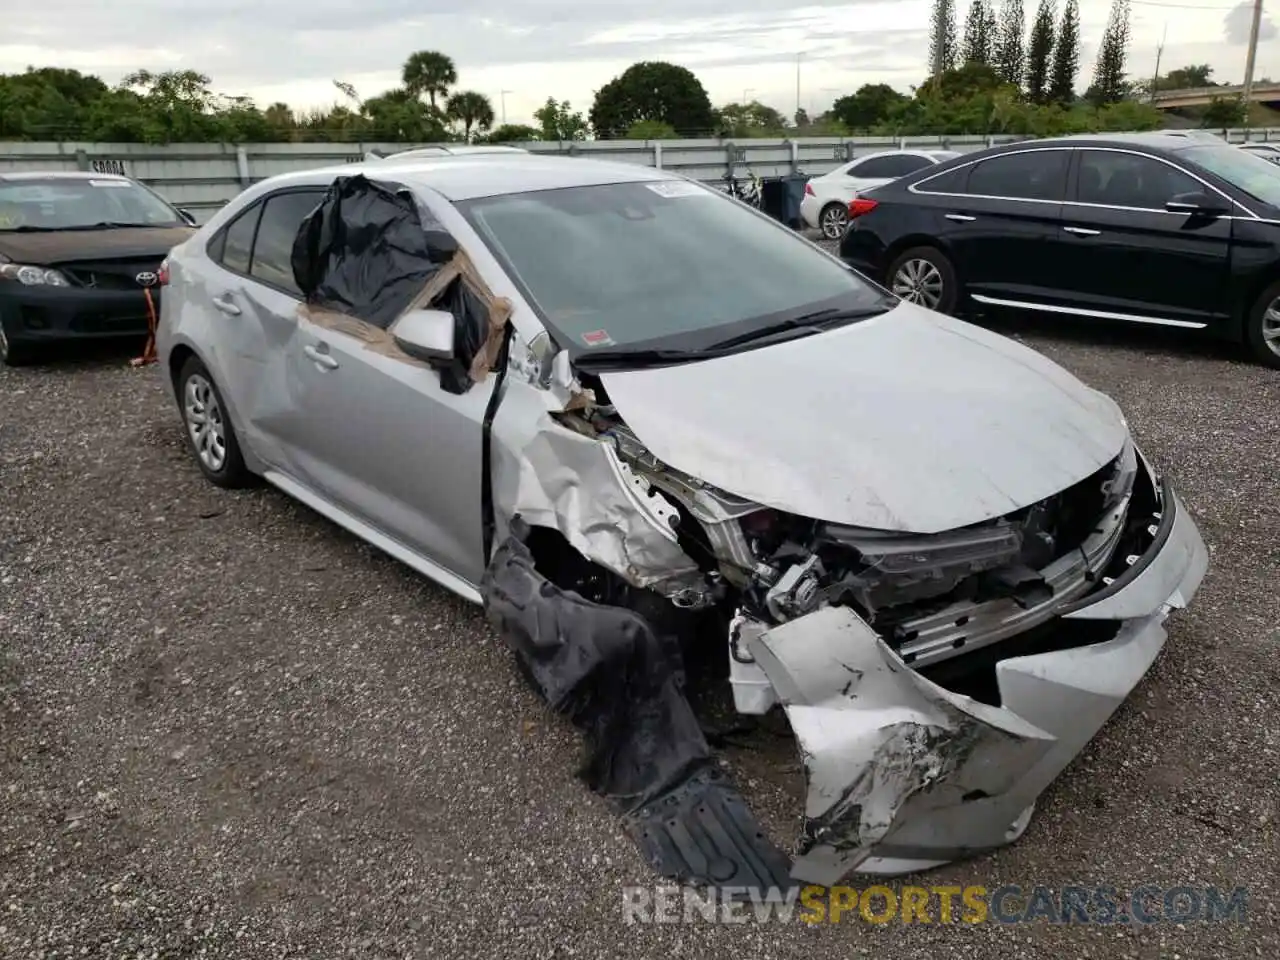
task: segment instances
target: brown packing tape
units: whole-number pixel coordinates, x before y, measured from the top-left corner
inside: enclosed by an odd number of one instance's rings
[[[460,249],[428,282],[404,311],[425,308],[438,299],[455,279],[460,277],[472,292],[487,305],[489,317],[486,334],[472,362],[469,372],[472,381],[481,382],[492,368],[502,344],[504,331],[513,311],[513,306],[508,298],[496,297],[488,287],[465,252]],[[349,335],[364,342],[366,347],[390,358],[428,368],[429,364],[411,357],[398,346],[391,332],[400,316],[385,330],[356,317],[337,311],[318,308],[303,303],[298,309],[299,316],[319,326]]]

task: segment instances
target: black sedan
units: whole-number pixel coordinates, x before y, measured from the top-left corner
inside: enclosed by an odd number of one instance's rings
[[[1150,134],[1077,137],[1028,141],[975,152],[874,189],[850,203],[850,224],[840,243],[841,258],[903,298],[949,314],[1007,307],[1059,315],[1064,319],[1106,319],[1193,329],[1244,342],[1258,361],[1280,369],[1280,167],[1228,144]]]
[[[168,251],[193,233],[193,216],[172,206],[147,187],[125,176],[74,172],[40,173],[0,173],[0,363],[17,364],[35,359],[41,346],[58,340],[146,335],[148,328],[147,288],[152,289],[152,305],[158,308],[160,266]]]

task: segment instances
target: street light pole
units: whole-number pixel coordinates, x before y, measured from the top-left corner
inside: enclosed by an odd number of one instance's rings
[[[1251,98],[1261,15],[1263,6],[1263,0],[1254,0],[1254,5],[1246,64],[1242,98],[1246,112]]]
[[[514,91],[506,90],[505,89],[500,91],[501,104],[502,124],[506,126],[507,118],[505,99],[506,94]]]
[[[801,108],[801,59],[804,52],[798,52],[796,58],[796,116],[799,115]],[[1262,1],[1258,0],[1259,4]]]

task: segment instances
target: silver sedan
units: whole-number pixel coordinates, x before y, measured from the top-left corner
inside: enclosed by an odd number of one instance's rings
[[[157,348],[196,463],[210,481],[229,488],[261,478],[470,601],[484,605],[532,686],[587,734],[586,783],[613,804],[655,868],[668,876],[715,884],[832,883],[851,871],[900,875],[1013,842],[1026,827],[1038,796],[1102,726],[1161,651],[1166,615],[1193,599],[1208,555],[1185,504],[1138,450],[1118,406],[1036,352],[980,328],[899,300],[831,255],[736,199],[669,172],[637,166],[513,153],[487,156],[392,159],[278,176],[249,188],[168,256]],[[718,767],[690,698],[686,665],[712,653],[713,679],[747,719],[782,710],[798,742],[808,779],[802,842],[785,856],[767,839]]]

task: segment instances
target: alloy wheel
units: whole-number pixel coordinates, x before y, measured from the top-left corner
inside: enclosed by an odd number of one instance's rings
[[[0,362],[7,360],[9,355],[9,343],[2,323],[0,325]]]
[[[1263,342],[1272,353],[1280,357],[1280,297],[1269,304],[1262,318],[1261,333]]]
[[[221,471],[226,462],[226,440],[223,416],[217,397],[210,382],[200,374],[192,374],[186,381],[184,389],[184,414],[188,430],[198,457],[207,469],[215,473]]]
[[[835,240],[841,238],[848,222],[847,211],[838,206],[832,206],[823,212],[820,219],[821,231],[826,239]]]
[[[911,259],[902,263],[894,275],[892,283],[892,292],[901,299],[913,303],[935,310],[943,297],[943,278],[937,267],[926,259]]]

